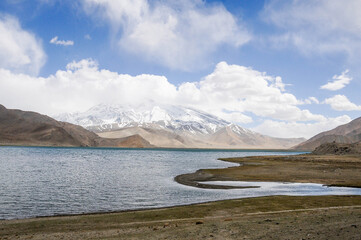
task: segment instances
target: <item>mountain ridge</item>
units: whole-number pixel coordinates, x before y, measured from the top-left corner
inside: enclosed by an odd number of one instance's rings
[[[73,114],[65,113],[53,117],[59,120],[72,123],[79,125],[96,132],[108,131],[128,127],[157,127],[162,129],[166,128],[177,131],[181,131],[183,130],[204,133],[210,133],[215,131],[220,126],[225,126],[229,124],[229,122],[204,112],[188,107],[169,105],[152,105],[148,104],[137,106],[131,106],[99,104],[82,113],[78,112]]]
[[[313,150],[317,147],[323,144],[327,143],[331,143],[333,142],[343,144],[352,144],[361,141],[361,117],[359,117],[346,124],[341,125],[335,128],[328,131],[322,132],[316,135],[308,140],[293,147],[293,149],[298,150]]]
[[[8,109],[0,104],[0,145],[16,145],[39,146],[65,146],[74,147],[78,146],[83,147],[153,147],[149,142],[137,135],[126,138],[111,139],[109,138],[101,138],[96,134],[81,127],[70,123],[62,122],[56,120],[50,117],[35,112],[25,111],[14,109]]]
[[[285,139],[269,137],[255,132],[205,112],[189,107],[169,105],[159,105],[145,104],[140,107],[116,105],[109,105],[101,104],[91,108],[87,111],[82,113],[67,114],[57,115],[57,119],[81,125],[89,130],[96,132],[100,136],[105,138],[116,137],[126,137],[132,134],[138,134],[152,144],[158,147],[197,148],[237,148],[268,149],[272,148],[277,149],[286,149],[306,140],[302,138],[289,138]]]

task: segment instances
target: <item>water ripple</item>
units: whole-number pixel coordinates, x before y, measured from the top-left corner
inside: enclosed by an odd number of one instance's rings
[[[0,147],[0,219],[26,218],[38,216],[45,216],[63,214],[71,214],[159,207],[188,204],[215,200],[278,194],[301,195],[326,194],[330,193],[330,189],[309,187],[301,188],[295,185],[286,189],[281,188],[271,191],[252,190],[242,191],[237,190],[227,191],[221,190],[199,189],[178,184],[172,179],[177,175],[196,171],[201,168],[220,168],[234,166],[235,164],[216,160],[222,157],[234,157],[254,155],[290,154],[286,152],[237,151],[170,150],[137,150],[66,148],[5,147]],[[351,194],[361,194],[359,190]],[[336,190],[330,194],[338,194]]]

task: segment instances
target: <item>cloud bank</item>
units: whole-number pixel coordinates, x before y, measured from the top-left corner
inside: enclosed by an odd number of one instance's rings
[[[351,102],[346,96],[342,95],[336,95],[333,97],[325,99],[324,103],[329,104],[332,108],[333,109],[337,111],[361,111],[361,105],[357,105]]]
[[[340,125],[348,123],[352,120],[349,116],[343,115],[338,117],[332,118],[325,118],[318,122],[290,122],[270,120],[266,120],[262,123],[256,127],[252,128],[252,130],[268,135],[273,136],[285,138],[291,137],[301,137],[310,138],[317,134],[321,132],[330,130]]]
[[[294,125],[286,124],[295,128],[289,136],[307,136],[312,133],[316,134],[321,126],[332,128],[337,123],[351,120],[346,117],[331,119],[325,117],[300,108],[301,102],[293,95],[285,91],[285,85],[280,77],[274,77],[248,67],[236,65],[230,65],[225,62],[220,62],[211,73],[198,82],[185,82],[178,86],[170,83],[166,77],[146,74],[132,76],[98,68],[98,64],[94,60],[86,59],[76,62],[72,62],[67,65],[65,70],[59,70],[53,75],[46,77],[34,77],[24,74],[17,74],[5,69],[0,69],[0,102],[10,108],[18,108],[26,110],[31,110],[51,115],[68,112],[84,111],[100,103],[113,104],[141,104],[148,101],[163,104],[186,105],[206,111],[233,122],[244,124],[254,121],[252,117],[273,119],[262,124],[255,130],[261,130],[272,136],[283,136],[290,128],[280,129],[287,122],[294,122]],[[304,127],[309,126],[306,132]]]
[[[10,69],[12,71],[18,73],[25,73],[33,75],[37,75],[44,64],[46,59],[46,55],[43,50],[42,46],[41,41],[36,38],[35,35],[30,32],[23,29],[22,28],[17,18],[9,15],[0,15],[0,68]]]
[[[198,67],[203,67],[199,63],[207,62],[210,55],[223,45],[229,45],[234,47],[238,47],[246,43],[251,39],[251,35],[242,23],[238,20],[220,4],[208,4],[204,1],[197,0],[173,1],[123,0],[121,1],[109,0],[83,0],[84,9],[88,14],[92,16],[96,15],[107,21],[112,27],[119,48],[158,64],[175,69],[188,70]]]
[[[307,110],[302,110],[297,106],[301,103],[295,96],[284,91],[285,84],[282,81],[281,77],[273,77],[248,67],[236,65],[229,65],[225,62],[220,62],[212,73],[205,77],[202,81],[194,83],[185,83],[180,86],[178,90],[183,98],[182,101],[188,104],[195,104],[208,111],[218,115],[224,114],[224,112],[239,113],[244,114],[248,112],[263,117],[270,117],[276,119],[292,121],[315,121],[322,120],[324,116],[313,114]]]

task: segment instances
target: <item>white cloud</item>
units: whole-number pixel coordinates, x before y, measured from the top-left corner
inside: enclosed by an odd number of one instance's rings
[[[331,90],[329,91],[334,91],[339,90],[343,88],[348,84],[349,84],[352,79],[352,78],[347,75],[347,74],[349,71],[350,70],[346,70],[340,75],[334,75],[332,79],[333,79],[333,81],[326,84],[320,87],[322,89]]]
[[[86,59],[76,62],[72,62],[67,65],[65,70],[59,70],[53,75],[46,77],[33,77],[23,74],[15,74],[8,70],[0,69],[0,102],[10,108],[18,108],[53,115],[66,112],[84,111],[100,103],[139,104],[150,102],[165,104],[185,105],[199,109],[236,123],[249,123],[253,121],[251,114],[261,119],[265,118],[287,122],[296,122],[300,126],[310,126],[306,122],[315,121],[314,128],[321,127],[331,120],[321,115],[315,114],[298,107],[300,101],[293,95],[285,91],[285,85],[280,77],[273,77],[247,67],[235,65],[230,65],[224,62],[220,62],[212,73],[208,75],[198,82],[185,82],[177,86],[169,82],[166,77],[146,74],[132,76],[98,68],[98,64],[94,60]],[[258,129],[263,130],[264,122]],[[292,136],[295,132],[287,136]],[[276,131],[272,134],[277,135]]]
[[[54,36],[56,37],[52,38],[49,42],[56,45],[69,46],[73,46],[74,44],[74,42],[70,40],[60,40],[59,41],[58,36]]]
[[[317,134],[321,132],[330,130],[340,125],[345,124],[351,121],[351,117],[345,115],[334,118],[326,118],[322,121],[310,123],[291,122],[268,120],[264,121],[264,122],[256,127],[252,128],[253,131],[260,132],[267,135],[271,136],[284,138],[295,137],[301,137],[310,138]]]
[[[85,34],[87,35],[84,35],[84,38],[87,40],[91,40],[92,39],[90,35],[89,34]]]
[[[36,38],[33,34],[23,29],[20,25],[19,21],[14,17],[7,15],[0,15],[0,68],[10,69],[14,72],[18,72],[30,74],[37,75],[39,71],[44,64],[46,59],[46,56],[43,50],[42,46],[41,41]]]
[[[183,98],[184,103],[196,104],[207,111],[212,112],[218,115],[222,112],[245,113],[250,112],[258,116],[290,121],[319,121],[325,118],[321,115],[313,114],[307,110],[302,110],[296,106],[301,102],[293,95],[284,91],[284,85],[281,78],[269,76],[264,73],[243,66],[233,65],[229,65],[225,62],[221,62],[216,66],[215,70],[201,81],[197,83],[186,83],[181,85],[178,90]]]
[[[109,71],[104,69],[100,70],[96,62],[88,59],[83,61],[69,63],[65,70],[59,70],[55,74],[45,78],[41,77],[32,77],[28,75],[20,74],[16,74],[4,69],[0,69],[0,102],[7,107],[11,107],[35,111],[51,115],[65,112],[84,111],[93,106],[100,103],[133,103],[135,104],[150,100],[153,100],[160,103],[173,102],[177,92],[176,87],[168,82],[165,77],[145,74],[136,76],[132,76]]]
[[[83,0],[85,11],[94,17],[94,13],[99,14],[110,23],[114,32],[121,32],[121,35],[116,33],[118,45],[121,49],[137,55],[150,61],[175,69],[188,70],[201,67],[206,63],[208,63],[210,54],[214,52],[220,47],[225,44],[238,47],[246,43],[251,39],[251,35],[242,24],[229,12],[220,4],[214,4],[210,5],[203,1],[197,0],[175,1],[122,0],[118,1],[112,0]]]
[[[339,111],[361,111],[361,105],[357,105],[351,102],[350,101],[346,96],[342,95],[335,95],[334,97],[325,99],[324,103],[331,105],[332,109]]]
[[[241,124],[245,124],[253,122],[253,121],[252,117],[246,115],[239,112],[235,112],[227,113],[223,111],[219,111],[221,112],[218,112],[217,116],[230,122]]]
[[[273,24],[283,31],[279,36],[273,36],[272,41],[277,47],[283,47],[290,44],[296,47],[302,52],[306,54],[323,53],[345,53],[352,58],[357,59],[361,51],[361,15],[359,14],[361,10],[361,1],[357,0],[349,0],[345,1],[333,0],[318,0],[320,1],[307,0],[297,1],[299,0],[286,1],[272,0],[265,5],[263,16],[268,22]]]
[[[308,99],[312,102],[316,104],[319,104],[319,100],[315,97],[309,97]]]
[[[321,103],[319,101],[316,97],[309,97],[306,99],[302,100],[298,100],[298,105],[311,104],[317,104]]]
[[[302,100],[300,104],[317,104],[321,103],[319,101],[316,97],[310,97],[308,98],[303,101]]]

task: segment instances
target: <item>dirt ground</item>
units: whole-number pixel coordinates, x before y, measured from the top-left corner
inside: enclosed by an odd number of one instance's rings
[[[319,183],[331,186],[361,187],[361,155],[318,155],[305,154],[303,155],[276,156],[261,156],[238,158],[229,158],[221,160],[240,163],[240,166],[221,169],[206,169],[200,170],[194,173],[180,175],[174,179],[181,184],[198,187],[207,188],[230,188],[226,186],[221,187],[204,184],[202,181],[220,181],[225,180],[229,181],[233,180],[244,181],[267,181],[290,182],[313,183]]]
[[[230,200],[187,206],[149,210],[101,214],[41,218],[20,220],[0,221],[0,239],[360,239],[361,233],[361,196],[318,196],[306,197],[275,196],[269,197]]]

